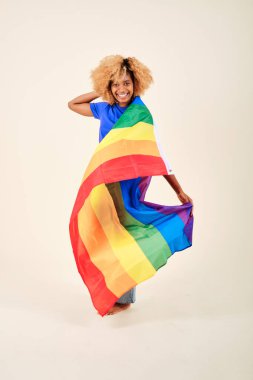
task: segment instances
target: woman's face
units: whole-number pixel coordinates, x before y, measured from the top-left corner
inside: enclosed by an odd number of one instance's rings
[[[131,98],[133,94],[134,90],[133,82],[130,75],[127,73],[123,75],[123,77],[119,80],[115,81],[114,79],[112,82],[111,87],[111,91],[114,97],[119,104],[119,105],[123,107],[128,105],[131,101]]]

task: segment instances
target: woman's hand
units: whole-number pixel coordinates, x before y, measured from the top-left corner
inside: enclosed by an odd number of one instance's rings
[[[177,195],[179,199],[182,203],[186,203],[188,202],[192,203],[192,207],[190,215],[191,217],[193,214],[194,205],[193,207],[193,201],[187,194],[182,191],[181,190],[178,194],[177,192]]]
[[[193,214],[193,202],[191,198],[186,194],[183,191],[177,179],[174,174],[169,174],[171,175],[163,175],[163,176],[174,190],[176,193],[179,199],[182,203],[186,203],[188,202],[192,203],[192,207],[190,215],[191,217]]]

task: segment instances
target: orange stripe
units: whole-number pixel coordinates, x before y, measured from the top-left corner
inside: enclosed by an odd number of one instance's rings
[[[131,140],[123,139],[109,145],[95,153],[92,158],[86,170],[82,179],[82,183],[100,164],[114,158],[135,154],[142,154],[156,156],[160,157],[160,153],[157,146],[156,142],[148,140]]]
[[[88,197],[79,212],[78,217],[78,228],[80,236],[88,252],[92,262],[102,273],[105,279],[107,288],[119,298],[124,293],[126,288],[131,288],[137,284],[126,272],[113,252],[111,247],[100,223],[93,210],[89,197]]]

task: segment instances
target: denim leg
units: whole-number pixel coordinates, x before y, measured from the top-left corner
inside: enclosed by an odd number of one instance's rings
[[[127,292],[122,295],[116,302],[119,303],[123,304],[128,303],[134,303],[136,300],[136,287],[134,287]]]

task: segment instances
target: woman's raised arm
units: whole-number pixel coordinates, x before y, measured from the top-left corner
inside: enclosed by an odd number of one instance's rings
[[[93,116],[93,114],[90,108],[90,107],[89,103],[93,100],[99,97],[99,94],[95,91],[90,92],[85,94],[83,94],[73,99],[68,102],[68,106],[71,110],[84,116]]]

